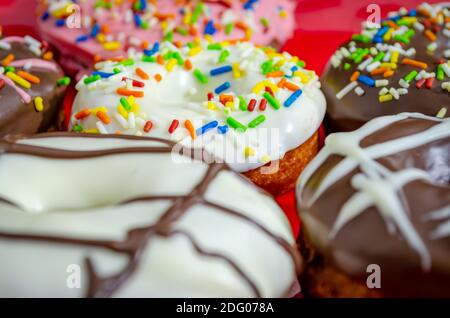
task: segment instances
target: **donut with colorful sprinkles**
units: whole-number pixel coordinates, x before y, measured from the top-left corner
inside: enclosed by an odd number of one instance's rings
[[[70,79],[64,75],[61,69],[53,59],[53,53],[49,49],[47,44],[27,35],[26,37],[16,36],[0,37],[0,137],[14,133],[33,133],[45,131],[55,123],[66,86],[70,83]]]
[[[331,131],[351,131],[361,126],[372,118],[404,112],[418,112],[433,116],[438,115],[443,118],[450,109],[450,4],[430,5],[425,3],[412,10],[402,9],[396,12],[392,12],[377,26],[366,23],[362,32],[353,36],[351,40],[339,48],[332,57],[322,79],[324,93],[327,99],[327,128]]]
[[[95,60],[126,55],[129,49],[150,50],[152,42],[165,40],[177,43],[183,43],[199,38],[222,40],[227,39],[246,39],[262,45],[275,45],[279,47],[293,34],[295,24],[293,14],[296,3],[292,0],[269,1],[253,0],[242,1],[238,0],[193,0],[149,0],[117,1],[107,0],[103,1],[93,0],[78,1],[68,0],[43,0],[38,12],[39,16],[38,24],[43,38],[56,47],[61,55],[61,62],[66,69],[77,70],[89,68]]]
[[[193,41],[182,47],[178,47],[169,42],[154,43],[150,52],[136,53],[124,58],[99,62],[92,73],[83,77],[76,86],[78,92],[73,104],[69,127],[70,131],[107,134],[123,134],[158,137],[169,139],[193,149],[204,148],[216,158],[228,163],[234,170],[245,174],[254,182],[271,193],[280,194],[292,189],[300,172],[318,151],[318,131],[325,113],[325,102],[316,73],[304,68],[304,62],[286,52],[280,53],[269,47],[259,47],[249,42],[221,42]]]

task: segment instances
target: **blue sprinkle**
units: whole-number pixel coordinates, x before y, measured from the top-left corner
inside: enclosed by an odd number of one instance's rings
[[[218,125],[218,121],[212,121],[196,130],[196,133],[198,136],[203,134],[212,129],[217,127]]]
[[[147,7],[147,0],[140,0],[140,6],[141,10],[145,10]]]
[[[417,10],[415,9],[413,9],[409,11],[409,16],[414,17],[418,16],[417,15]]]
[[[253,5],[257,2],[259,1],[257,0],[249,0],[243,5],[245,6],[243,6],[245,10],[253,10]]]
[[[151,50],[147,49],[146,49],[143,51],[145,55],[150,56],[151,56],[158,52],[159,50],[159,42],[155,42]]]
[[[214,76],[229,72],[233,71],[232,70],[232,66],[228,65],[227,66],[219,67],[211,70],[210,73],[211,76]]]
[[[142,23],[142,22],[141,18],[139,14],[135,14],[134,17],[134,21],[136,25],[136,26],[140,27]]]
[[[375,80],[372,78],[368,76],[364,75],[360,75],[358,78],[358,81],[363,84],[370,87],[375,87]]]
[[[42,22],[43,21],[46,21],[50,16],[49,12],[47,11],[45,11],[41,17]]]
[[[379,29],[377,33],[376,32],[375,37],[380,37],[380,38],[382,37],[388,32],[389,28],[388,26],[384,26],[383,28]]]
[[[100,29],[100,25],[99,24],[95,24],[92,29],[90,35],[92,37],[96,37],[99,33]]]
[[[224,126],[218,126],[217,129],[220,135],[221,134],[226,134],[229,129],[230,128],[226,125],[222,125]]]
[[[376,44],[379,43],[383,43],[384,41],[382,37],[379,37],[375,36],[372,40],[372,42]]]
[[[65,19],[58,19],[55,21],[55,25],[58,27],[63,27],[65,24]]]
[[[284,103],[285,108],[286,107],[290,107],[302,94],[302,90],[300,89],[298,89],[290,95]]]
[[[225,82],[216,88],[215,89],[215,93],[218,94],[219,94],[226,90],[230,88],[231,86],[230,82]]]
[[[88,40],[89,38],[89,36],[87,35],[81,35],[79,36],[75,39],[76,43],[84,42]]]
[[[96,71],[92,72],[92,74],[93,76],[98,75],[100,75],[100,77],[105,78],[109,78],[111,76],[115,75],[115,73],[108,73],[99,71]]]
[[[209,20],[206,25],[205,27],[204,34],[214,35],[215,34],[217,30],[214,27],[213,21],[211,20]]]

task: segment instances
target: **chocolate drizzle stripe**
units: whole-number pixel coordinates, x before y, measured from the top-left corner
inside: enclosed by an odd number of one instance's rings
[[[211,183],[221,171],[230,171],[226,165],[216,163],[209,166],[203,178],[192,190],[187,196],[145,196],[129,200],[119,204],[127,204],[139,201],[168,200],[173,201],[172,205],[165,211],[156,223],[145,227],[132,229],[128,233],[124,241],[83,240],[53,236],[37,235],[0,233],[0,238],[8,239],[44,241],[56,243],[98,247],[105,248],[115,252],[123,253],[129,256],[128,264],[122,270],[108,277],[99,277],[95,269],[95,265],[90,259],[86,257],[86,265],[89,275],[89,285],[86,297],[108,297],[113,295],[135,272],[138,267],[144,252],[151,237],[170,237],[174,235],[181,235],[188,239],[198,254],[202,256],[219,258],[226,262],[250,287],[256,297],[262,296],[255,283],[234,261],[224,255],[203,250],[188,233],[172,229],[174,223],[193,206],[199,204],[204,204],[254,225],[266,235],[274,239],[277,244],[287,251],[298,269],[299,258],[294,246],[289,247],[287,242],[273,234],[257,222],[234,210],[206,201],[204,195]],[[45,152],[51,150],[50,158],[59,158],[66,159],[74,157],[81,158],[86,158],[112,154],[125,154],[130,152],[130,148],[113,149],[101,151],[70,151],[13,143],[19,139],[10,139],[9,144],[3,143],[7,153],[17,151],[30,156],[37,155],[46,157]],[[141,148],[132,148],[135,152],[164,153],[170,152],[171,148],[167,149],[163,147],[143,147]],[[45,134],[50,137],[67,137],[76,138],[80,135],[68,134]],[[128,139],[133,136],[109,136],[99,138]],[[90,138],[96,138],[103,135],[89,135]],[[37,136],[33,138],[43,138]],[[152,140],[146,138],[142,140]],[[192,157],[192,153],[188,152]]]

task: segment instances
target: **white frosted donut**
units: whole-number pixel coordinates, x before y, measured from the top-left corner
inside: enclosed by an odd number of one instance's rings
[[[295,243],[289,224],[274,201],[240,176],[230,171],[225,164],[179,161],[180,154],[171,153],[172,144],[166,141],[128,136],[77,135],[64,133],[56,133],[0,142],[0,297],[30,296],[49,297],[253,297],[284,297],[296,280],[295,269],[298,265]]]
[[[289,151],[301,145],[317,131],[323,119],[325,111],[325,102],[316,73],[303,68],[303,62],[287,53],[279,53],[269,48],[260,48],[248,42],[228,43],[209,43],[205,41],[178,48],[167,42],[157,46],[148,54],[137,53],[122,61],[109,61],[98,63],[94,72],[81,80],[76,86],[78,93],[74,102],[70,126],[71,130],[88,132],[132,134],[170,139],[190,147],[204,147],[211,153],[227,162],[235,171],[244,172],[260,167],[270,161],[280,159]],[[126,94],[137,95],[129,98]]]

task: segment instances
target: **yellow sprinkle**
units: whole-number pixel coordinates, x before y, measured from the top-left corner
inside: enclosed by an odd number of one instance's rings
[[[19,85],[27,89],[31,88],[31,83],[14,73],[10,72],[8,72],[7,71],[6,76]]]
[[[117,41],[113,41],[111,42],[106,42],[103,44],[103,48],[106,50],[116,50],[120,49],[121,43]]]
[[[192,16],[191,12],[186,12],[183,19],[183,23],[186,25],[188,25],[191,20],[191,16]]]
[[[168,70],[169,72],[172,71],[172,70],[177,63],[177,60],[175,59],[170,59],[166,65],[167,72]]]
[[[225,41],[221,42],[222,47],[229,47],[231,45],[229,41]]]
[[[447,108],[446,107],[442,107],[439,111],[436,116],[438,118],[443,118],[445,117],[447,112]]]
[[[103,33],[99,33],[96,38],[97,38],[98,42],[103,43],[107,42],[106,41],[105,35]]]
[[[37,112],[42,112],[44,108],[43,101],[42,97],[38,96],[39,97],[35,97],[34,101],[34,105]]]
[[[392,34],[394,30],[392,29],[394,28],[390,28],[383,37],[383,40],[386,41],[386,42],[391,40]]]
[[[394,64],[398,63],[399,53],[398,51],[393,51],[391,55],[391,56],[390,62],[392,63],[396,63]]]
[[[97,112],[101,111],[105,113],[107,113],[107,111],[108,111],[106,107],[102,106],[93,108],[90,109],[91,115],[92,113],[95,117],[97,114]]]
[[[261,162],[263,163],[267,163],[271,161],[271,157],[268,155],[264,155],[263,157],[262,155]]]
[[[204,38],[207,42],[211,44],[212,43],[214,43],[214,39],[213,38],[210,34],[206,34],[204,37]]]
[[[381,103],[386,102],[392,101],[393,100],[393,96],[391,94],[387,94],[385,95],[379,96],[379,100]]]
[[[310,81],[310,77],[308,75],[301,71],[295,71],[294,73],[294,77],[295,76],[299,77],[302,83],[305,84],[309,82]]]
[[[228,102],[226,102],[225,107],[226,107],[230,108],[230,110],[234,109],[234,102],[230,101]]]
[[[260,93],[265,87],[264,82],[264,81],[258,83],[253,87],[252,92],[256,94]]]
[[[164,21],[160,23],[160,25],[163,31],[164,31],[168,28],[168,24],[167,20],[164,20]]]
[[[241,78],[242,76],[242,75],[241,71],[239,67],[239,63],[233,63],[232,66],[232,70],[233,78]]]
[[[279,13],[279,16],[283,19],[287,17],[287,12],[285,10],[281,10]]]
[[[380,67],[382,68],[393,69],[397,69],[397,64],[393,63],[381,63]]]
[[[250,157],[255,155],[255,151],[254,148],[250,147],[245,147],[245,155],[246,157]]]
[[[71,11],[71,5],[72,4],[68,3],[66,5],[56,10],[51,13],[53,17],[58,18],[56,19],[62,18],[68,15],[69,14],[73,13],[73,8]]]
[[[128,113],[122,105],[123,104],[119,104],[118,109],[119,114],[126,119],[128,119]]]
[[[190,49],[188,54],[190,55],[188,56],[194,56],[198,54],[202,51],[202,48],[200,46],[196,46]]]
[[[244,39],[247,40],[251,40],[253,33],[253,31],[249,28],[248,27],[245,31],[245,34]]]
[[[216,110],[217,108],[215,104],[211,101],[208,101],[207,106],[209,110]]]

